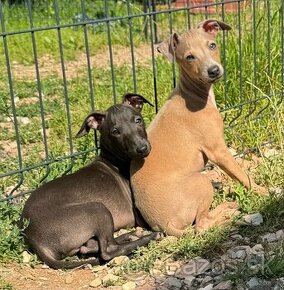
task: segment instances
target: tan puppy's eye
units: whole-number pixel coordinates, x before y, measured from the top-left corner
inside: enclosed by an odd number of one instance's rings
[[[191,54],[190,54],[186,56],[186,60],[191,61],[195,59],[195,57]]]
[[[216,43],[211,43],[210,45],[209,43],[209,47],[211,50],[215,50],[217,47]]]

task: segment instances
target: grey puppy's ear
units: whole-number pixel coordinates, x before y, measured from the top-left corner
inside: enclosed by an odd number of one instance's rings
[[[104,121],[106,116],[106,112],[99,111],[95,111],[93,112],[87,116],[82,125],[79,131],[76,135],[76,138],[79,138],[87,134],[90,130],[90,129],[99,130],[101,127]]]
[[[129,105],[131,106],[140,112],[141,112],[144,104],[145,103],[150,104],[148,105],[153,106],[148,100],[141,95],[134,93],[125,93],[123,97],[123,104]]]
[[[197,28],[202,30],[210,34],[214,37],[217,35],[218,31],[223,30],[231,30],[231,27],[223,22],[217,20],[211,19],[207,20],[206,20],[198,24]]]
[[[161,53],[168,58],[168,60],[172,62],[173,61],[175,57],[175,53],[177,46],[179,42],[179,36],[177,33],[173,33],[169,38],[158,45],[157,48],[158,52]]]

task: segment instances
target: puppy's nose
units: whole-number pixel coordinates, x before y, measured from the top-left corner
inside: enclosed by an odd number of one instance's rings
[[[136,151],[138,152],[136,153],[143,154],[147,153],[148,149],[148,146],[147,145],[143,145],[139,147],[137,147]]]
[[[209,68],[208,69],[208,75],[210,78],[214,78],[218,77],[220,73],[220,69],[218,65],[214,65]]]

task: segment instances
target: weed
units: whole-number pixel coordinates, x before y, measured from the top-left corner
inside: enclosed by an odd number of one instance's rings
[[[15,96],[20,100],[16,107],[16,117],[28,117],[31,122],[27,125],[18,125],[22,163],[20,165],[18,153],[12,154],[1,153],[0,173],[5,173],[24,168],[36,167],[9,177],[1,178],[0,197],[5,197],[15,185],[20,184],[18,192],[35,188],[41,184],[83,166],[93,158],[96,152],[94,134],[81,139],[73,139],[76,133],[87,114],[94,108],[102,110],[113,104],[115,90],[118,103],[124,92],[137,90],[154,104],[154,90],[156,86],[158,109],[164,103],[175,82],[171,65],[163,57],[155,56],[155,75],[151,57],[135,67],[136,79],[135,84],[132,67],[128,65],[116,65],[111,69],[108,65],[98,68],[91,62],[91,78],[88,77],[86,62],[79,64],[74,75],[67,75],[65,90],[60,65],[58,73],[43,73],[46,63],[50,62],[51,66],[60,64],[60,44],[58,31],[50,27],[56,24],[53,1],[43,1],[47,5],[39,4],[33,8],[34,27],[48,28],[48,30],[34,32],[41,76],[40,83],[36,81],[33,51],[30,33],[6,36],[13,80],[12,87],[9,87],[5,59],[4,46],[0,44],[0,121],[13,120],[13,111],[10,93],[12,89]],[[242,14],[240,24],[235,14],[226,15],[226,22],[234,28],[223,36],[224,42],[221,49],[226,75],[223,81],[214,86],[218,105],[225,120],[227,143],[240,152],[253,148],[262,158],[263,162],[257,168],[256,178],[259,183],[268,187],[283,187],[283,122],[284,118],[283,99],[281,29],[281,6],[278,1],[271,1],[270,7],[271,17],[269,23],[266,16],[265,1],[258,1],[256,15],[256,32],[252,40],[253,22],[247,20],[252,19],[253,11],[250,5]],[[139,248],[126,269],[149,271],[156,259],[166,260],[170,258],[187,260],[197,255],[209,255],[221,252],[220,247],[230,231],[226,229],[213,229],[203,235],[195,236],[191,230],[179,239],[165,239],[159,242],[152,242],[148,248]],[[265,220],[264,224],[252,230],[247,227],[237,228],[242,235],[255,239],[263,233],[280,229],[284,225],[283,198],[276,197],[261,198],[238,184],[233,187],[233,194],[226,192],[222,195],[215,194],[214,206],[225,200],[236,200],[240,205],[242,213],[262,212]],[[15,224],[22,208],[11,203],[0,203],[0,262],[21,261],[21,254],[26,247],[23,242],[21,231]],[[109,60],[107,32],[109,28],[112,45],[126,47],[130,46],[128,19],[98,25],[86,24],[90,54],[96,58],[100,52]],[[86,15],[91,19],[105,17],[101,1],[69,1],[59,1],[58,12],[61,24],[83,21],[81,3],[86,3]],[[84,26],[61,27],[63,55],[66,64],[86,54]],[[3,9],[6,31],[13,32],[30,28],[27,7],[18,5],[10,7],[4,2]],[[176,11],[169,14],[157,14],[158,39],[162,40],[168,37],[170,16],[173,23],[173,31],[185,31],[187,24],[187,11]],[[143,43],[150,45],[143,32],[151,17],[138,17],[132,19],[134,54],[139,53],[139,45]],[[276,276],[283,275],[283,251],[279,251],[274,260],[267,261],[267,268],[263,276],[272,277],[268,270],[272,268]],[[109,1],[109,16],[127,16],[127,5],[122,1]],[[13,123],[12,129],[6,128],[0,132],[0,139],[14,141],[16,137]],[[269,158],[265,157],[265,147],[261,146],[269,140],[280,154]],[[156,114],[152,108],[145,106],[143,113],[147,126]],[[142,8],[140,4],[130,2],[132,14],[141,13]],[[204,19],[204,15],[193,15],[189,14],[193,26]],[[235,279],[243,279],[250,275],[246,269],[241,269]],[[37,102],[25,105],[20,102],[31,97],[38,98]],[[74,158],[68,158],[69,154],[84,151],[91,152]],[[42,109],[39,100],[38,84],[42,92]],[[46,140],[43,139],[43,129],[48,132]],[[56,161],[42,166],[43,161]],[[27,70],[33,71],[28,75],[24,75]],[[220,18],[220,15],[212,15],[212,18]],[[241,35],[237,28],[241,24]],[[222,38],[218,37],[218,42],[222,44]],[[93,91],[94,99],[89,96]]]
[[[21,261],[21,254],[25,248],[20,228],[16,224],[19,219],[21,208],[18,206],[13,205],[7,202],[0,202],[0,218],[1,222],[0,233],[0,262],[17,261]]]
[[[0,289],[3,290],[12,290],[14,289],[12,285],[11,284],[6,282],[0,278]]]

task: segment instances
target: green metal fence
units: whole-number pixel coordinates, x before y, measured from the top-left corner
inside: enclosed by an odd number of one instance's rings
[[[226,128],[236,127],[240,130],[245,122],[266,118],[272,118],[274,109],[270,101],[280,107],[283,103],[284,70],[283,5],[282,0],[244,1],[237,0],[161,1],[102,1],[72,0],[36,1],[0,1],[1,38],[0,45],[1,52],[0,103],[0,201],[22,196],[30,192],[40,184],[57,176],[70,172],[74,167],[82,165],[97,152],[98,147],[96,135],[86,140],[74,140],[74,128],[82,119],[81,107],[85,113],[120,101],[120,95],[127,90],[146,94],[155,102],[155,112],[148,112],[148,122],[154,116],[171,88],[175,86],[177,72],[174,65],[167,64],[155,54],[155,45],[174,31],[181,31],[195,25],[204,18],[218,18],[233,25],[233,31],[231,35],[224,33],[220,38],[223,63],[226,73],[217,90],[221,96],[218,103],[225,120]],[[138,55],[142,60],[142,64],[137,59]],[[267,142],[274,142],[272,137]]]

